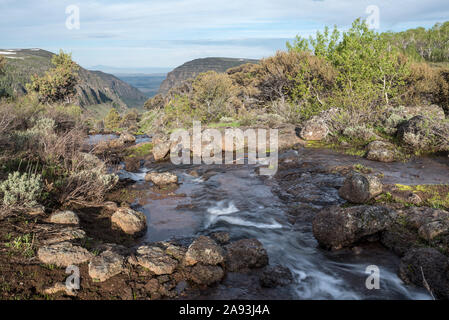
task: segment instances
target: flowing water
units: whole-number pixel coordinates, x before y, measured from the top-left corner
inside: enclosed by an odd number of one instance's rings
[[[300,220],[293,223],[288,217],[288,201],[281,200],[276,191],[279,187],[279,180],[258,176],[254,166],[241,165],[175,166],[165,163],[141,169],[139,173],[120,172],[120,177],[135,180],[133,188],[141,191],[134,205],[145,213],[148,219],[148,230],[144,242],[187,238],[219,231],[230,232],[231,239],[256,238],[261,241],[269,254],[270,264],[278,264],[291,268],[295,279],[294,283],[286,288],[278,289],[262,289],[254,283],[255,277],[230,274],[223,283],[196,297],[198,298],[221,299],[283,298],[288,299],[430,299],[425,291],[404,284],[397,276],[399,258],[378,244],[365,245],[358,254],[350,250],[331,252],[320,249],[313,235],[310,220]],[[328,166],[335,166],[361,163],[384,173],[384,182],[406,184],[441,183],[449,180],[449,162],[442,158],[423,158],[404,163],[384,164],[334,153],[328,150],[304,149],[295,154],[301,163]],[[344,202],[338,197],[338,188],[344,179],[341,175],[312,172],[303,172],[295,187],[301,189],[304,194],[303,205],[318,207]],[[180,186],[175,190],[163,193],[144,180],[145,173],[151,171],[171,171],[180,177]],[[365,282],[369,274],[364,272],[369,265],[377,265],[380,270],[380,290],[366,290]]]

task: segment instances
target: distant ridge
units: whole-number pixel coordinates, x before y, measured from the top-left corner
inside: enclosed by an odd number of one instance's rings
[[[79,73],[80,81],[77,87],[77,99],[80,106],[85,107],[102,104],[109,104],[123,110],[135,107],[137,108],[142,107],[147,98],[142,92],[114,76],[100,71],[90,71],[81,67]],[[0,86],[0,91],[4,91],[12,95],[18,95],[26,93],[25,85],[29,82],[32,74],[43,75],[46,71],[52,67],[51,60],[54,54],[45,50],[34,48],[32,49],[0,49],[0,54],[7,58],[6,74],[1,77]]]
[[[184,81],[188,79],[196,76],[201,73],[213,70],[217,72],[224,72],[230,68],[238,66],[243,64],[250,63],[258,63],[260,60],[250,59],[228,58],[214,57],[205,58],[197,59],[187,62],[168,73],[166,79],[162,83],[158,93],[165,94],[173,87],[178,85]]]

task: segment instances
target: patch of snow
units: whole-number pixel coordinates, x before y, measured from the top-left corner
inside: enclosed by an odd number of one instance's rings
[[[7,55],[16,54],[16,52],[4,51],[0,51],[0,55]]]

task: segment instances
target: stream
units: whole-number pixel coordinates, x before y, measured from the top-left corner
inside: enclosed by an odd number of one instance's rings
[[[405,284],[396,276],[400,258],[377,243],[363,245],[360,251],[346,250],[331,252],[319,248],[313,235],[310,221],[306,219],[293,222],[288,217],[288,201],[282,200],[276,190],[280,188],[279,181],[273,178],[259,176],[256,172],[256,166],[242,165],[191,165],[175,166],[168,162],[155,164],[142,168],[136,174],[122,170],[118,173],[121,179],[131,179],[135,182],[130,188],[141,191],[133,206],[146,214],[148,221],[148,231],[141,241],[146,242],[191,238],[220,231],[228,232],[232,240],[255,238],[262,242],[268,253],[271,265],[279,264],[288,267],[294,275],[294,283],[284,288],[264,289],[255,284],[256,279],[250,275],[229,274],[222,283],[189,298],[202,299],[431,299],[426,291]],[[449,181],[448,158],[420,158],[407,162],[387,164],[335,153],[329,150],[313,149],[302,149],[293,153],[299,162],[315,166],[342,166],[360,163],[384,174],[383,183],[420,184],[437,184]],[[300,206],[317,208],[345,202],[338,196],[338,187],[342,184],[344,176],[307,169],[293,185],[304,194]],[[180,184],[178,189],[163,192],[144,180],[145,174],[152,171],[168,171],[178,175]],[[380,290],[368,290],[364,284],[367,278],[366,267],[376,265],[380,270]]]

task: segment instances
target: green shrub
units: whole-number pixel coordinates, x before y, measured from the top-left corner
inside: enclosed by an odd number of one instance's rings
[[[122,120],[121,116],[119,114],[115,108],[112,108],[104,120],[104,124],[107,129],[111,130],[115,130],[119,129],[120,125],[120,123]]]
[[[0,185],[0,190],[3,194],[3,205],[7,207],[31,207],[36,205],[39,198],[41,194],[42,188],[42,180],[40,175],[16,172],[9,174],[7,180],[3,181]]]

